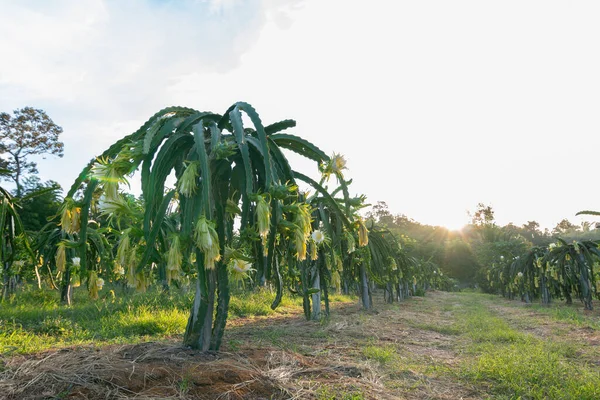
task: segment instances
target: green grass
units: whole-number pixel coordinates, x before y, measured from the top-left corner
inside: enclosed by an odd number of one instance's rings
[[[509,398],[554,399],[596,399],[600,397],[600,378],[597,372],[592,371],[584,365],[580,365],[569,357],[572,349],[565,349],[536,340],[517,344],[516,343],[500,346],[488,344],[478,347],[479,355],[473,362],[468,364],[464,370],[465,377],[472,381],[490,383],[490,387],[493,393]]]
[[[563,341],[556,341],[550,338],[541,339],[514,329],[502,318],[494,314],[483,302],[487,298],[474,295],[467,295],[462,297],[464,301],[463,307],[457,313],[456,323],[464,332],[462,336],[467,339],[465,349],[470,356],[465,358],[459,373],[461,378],[471,382],[486,385],[497,398],[518,399],[600,399],[600,370],[579,361],[577,356],[581,350],[580,345]]]
[[[8,302],[0,303],[0,354],[29,353],[56,347],[79,344],[135,343],[142,341],[161,339],[182,335],[185,329],[194,293],[184,293],[174,289],[167,293],[152,291],[145,293],[138,293],[107,285],[101,293],[101,299],[94,301],[90,300],[84,287],[75,288],[73,295],[73,305],[69,307],[60,304],[58,292],[29,289],[20,292]],[[267,290],[234,293],[231,298],[229,320],[241,317],[256,317],[280,314],[299,313],[302,309],[302,299],[298,297],[284,296],[281,305],[274,311],[270,307],[275,294]],[[347,296],[333,295],[330,301],[335,302],[355,300]],[[274,336],[268,340],[278,340]]]
[[[527,341],[527,337],[511,328],[505,320],[493,315],[484,307],[479,303],[469,304],[468,308],[457,313],[462,318],[455,323],[455,329],[462,332],[470,338],[474,343],[487,343],[494,344],[511,343]]]
[[[587,327],[596,330],[600,330],[600,319],[585,315],[583,310],[578,301],[575,301],[573,306],[568,306],[564,304],[551,304],[550,306],[532,305],[532,307],[537,313],[547,315],[557,321],[561,321],[579,327]]]
[[[316,392],[317,400],[361,400],[365,399],[363,392],[358,388],[347,387],[339,386],[321,386]]]
[[[55,292],[34,290],[21,292],[10,302],[0,304],[0,353],[28,353],[68,345],[94,343],[134,343],[151,338],[163,338],[183,333],[187,319],[190,296],[174,291],[168,294],[155,292],[143,293],[126,293],[114,288],[115,296],[107,289],[104,293],[104,297],[96,301],[89,300],[86,292],[82,287],[74,290],[73,306],[69,307],[59,304],[59,294]]]
[[[592,315],[586,315],[580,310],[560,304],[553,307],[524,307],[518,302],[504,302],[496,296],[473,293],[452,293],[442,304],[427,297],[421,301],[410,303],[410,312],[422,314],[423,318],[410,318],[405,321],[411,328],[439,333],[445,336],[458,361],[452,364],[442,364],[433,359],[429,366],[426,360],[400,351],[397,356],[385,351],[382,343],[367,343],[363,349],[363,354],[368,358],[378,360],[390,376],[398,375],[398,381],[387,384],[401,386],[404,367],[421,374],[424,380],[440,378],[472,385],[487,394],[482,398],[507,399],[600,399],[600,367],[593,362],[597,359],[597,350],[583,342],[574,340],[559,322],[566,322],[571,325],[588,327],[598,323]],[[499,305],[505,307],[502,313],[497,310]],[[398,309],[400,313],[403,306],[399,304]]]
[[[396,347],[389,345],[384,346],[374,345],[366,345],[362,350],[363,354],[366,358],[374,360],[382,364],[388,363],[393,360],[396,355]]]
[[[284,296],[278,307],[274,310],[271,309],[271,305],[275,296],[275,294],[267,290],[258,290],[250,292],[238,292],[233,294],[230,301],[229,310],[230,318],[240,317],[263,316],[278,314],[284,314],[295,311],[302,308],[302,299],[298,297],[294,297]]]
[[[260,290],[251,292],[240,292],[233,295],[230,302],[229,309],[230,317],[269,316],[267,315],[294,313],[302,309],[302,298],[298,296],[284,296],[278,307],[274,310],[270,308],[275,295],[267,290]],[[346,295],[330,294],[329,299],[330,303],[349,302],[357,301],[355,297]]]

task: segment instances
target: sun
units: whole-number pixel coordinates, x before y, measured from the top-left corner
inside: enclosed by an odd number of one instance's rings
[[[445,228],[449,231],[456,231],[460,232],[467,224],[462,220],[449,220],[439,224],[443,227]]]

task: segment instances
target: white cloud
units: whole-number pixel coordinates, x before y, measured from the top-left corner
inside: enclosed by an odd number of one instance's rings
[[[86,162],[117,139],[134,130],[157,110],[173,104],[176,100],[169,96],[171,86],[178,86],[182,75],[194,72],[221,75],[240,67],[240,57],[254,45],[268,18],[283,19],[289,6],[296,6],[297,1],[147,1],[133,2],[111,1],[76,1],[55,2],[33,1],[4,4],[0,20],[0,46],[9,62],[0,64],[0,90],[7,95],[0,98],[0,110],[10,110],[28,105],[43,108],[64,130],[63,139],[67,148],[64,161],[48,159],[40,162],[41,178],[58,180],[66,188]],[[194,101],[185,105],[193,106],[199,97],[209,99],[214,95],[203,90],[201,83],[194,90]]]
[[[7,2],[0,17],[0,45],[9,62],[0,64],[0,111],[31,105],[43,108],[65,128],[66,162],[45,161],[39,170],[67,186],[87,160],[118,138],[141,125],[154,111],[174,103],[222,113],[233,101],[244,100],[254,104],[266,123],[290,117],[298,121],[296,132],[329,152],[337,151],[347,155],[354,191],[368,194],[369,201],[386,200],[392,210],[427,223],[454,223],[466,220],[465,211],[482,201],[493,205],[500,223],[536,220],[549,227],[580,210],[600,207],[592,189],[587,189],[596,164],[600,122],[595,116],[600,104],[600,55],[590,49],[597,48],[600,28],[595,21],[600,5],[592,1],[569,2],[509,1],[498,3],[471,1],[285,1],[66,1],[51,2]],[[315,166],[297,160],[303,169]]]
[[[170,83],[172,78],[192,71],[225,73],[240,66],[240,56],[254,44],[270,9],[281,9],[272,2],[253,1],[249,2],[222,1],[206,2],[191,1],[163,2],[151,1],[141,2],[97,1],[65,1],[53,3],[51,8],[45,2],[7,3],[0,19],[0,32],[4,53],[11,62],[3,64],[0,70],[0,85],[21,88],[26,94],[25,98],[41,100],[49,99],[77,108],[109,107],[115,112],[130,114],[154,99],[156,104]]]

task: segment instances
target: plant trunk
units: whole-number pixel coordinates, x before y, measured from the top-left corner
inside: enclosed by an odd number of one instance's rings
[[[311,301],[309,292],[311,280],[310,277],[309,265],[308,261],[305,260],[300,262],[301,280],[301,287],[303,299],[303,309],[306,320],[311,320]]]
[[[217,274],[217,289],[218,293],[217,306],[217,310],[215,324],[212,335],[211,350],[219,351],[227,320],[230,297],[228,275],[226,266],[219,264]]]
[[[10,263],[6,262],[5,261],[3,268],[3,275],[2,273],[3,278],[2,299],[3,301],[7,300],[10,296],[10,274],[9,276],[10,268]]]
[[[60,290],[61,296],[61,300],[60,298],[61,303],[68,306],[72,306],[72,295],[71,274],[70,267],[67,265],[64,272]]]
[[[383,295],[384,303],[389,303],[389,299],[390,297],[389,292],[389,288],[388,284],[386,284],[383,289]]]
[[[266,287],[267,280],[266,279],[264,271],[265,271],[264,265],[261,263],[259,263],[259,265],[263,265],[263,267],[259,269],[257,278],[258,284],[259,287],[264,288]]]
[[[347,279],[343,279],[342,288],[342,293],[345,295],[349,295],[350,291],[349,292],[349,287]]]
[[[325,259],[326,256],[321,249],[319,252],[319,258],[318,262],[320,273],[321,278],[322,276],[322,281],[321,285],[325,309],[325,316],[329,317],[330,313],[330,309],[328,292],[328,288],[331,281],[331,276],[328,272],[326,268]]]
[[[546,305],[550,304],[550,295],[549,291],[547,287],[547,279],[544,274],[543,276],[542,274],[540,281],[541,291],[542,300],[542,304]]]
[[[319,290],[311,295],[312,304],[312,308],[311,319],[314,320],[319,320],[321,315],[321,292],[320,275],[319,270],[315,262],[313,265],[312,277],[311,275],[312,289]]]
[[[185,345],[197,350],[206,351],[210,350],[212,331],[213,314],[214,306],[215,292],[214,271],[206,271],[204,267],[204,255],[198,251],[197,254],[197,260],[198,278],[196,282],[196,290],[194,300],[184,335],[184,345]]]
[[[10,279],[10,290],[11,294],[17,293],[16,292],[18,285],[19,280],[18,276],[11,276]]]
[[[322,286],[324,304],[325,310],[325,316],[328,317],[329,317],[330,313],[330,307],[328,295],[328,287],[326,283]]]
[[[41,280],[41,274],[40,276],[38,265],[36,264],[34,268],[36,276],[38,288],[40,290],[42,289]]]
[[[15,171],[15,176],[13,179],[15,183],[16,187],[16,196],[17,198],[21,198],[22,188],[20,181],[21,181],[20,176],[21,178],[21,159],[19,155],[17,154],[16,156],[13,154],[15,161],[16,166]],[[20,149],[19,152],[17,153],[20,153]]]
[[[360,285],[361,291],[361,298],[363,309],[370,310],[372,306],[370,299],[369,286],[366,270],[364,263],[360,263],[359,271],[360,273],[361,287]]]
[[[158,280],[164,292],[168,292],[169,290],[169,282],[167,278],[167,269],[166,262],[163,261],[158,264]]]
[[[389,303],[393,303],[394,299],[394,293],[393,286],[389,281],[386,285],[386,292],[388,293],[388,297],[387,302]]]
[[[563,292],[566,300],[566,304],[568,305],[572,305],[572,297],[569,289],[565,284],[563,287]]]
[[[266,275],[266,271],[267,257],[262,257],[259,262],[256,263],[257,267],[256,276],[256,283],[260,288],[265,288],[267,283]],[[263,254],[264,250],[260,242],[255,245],[256,254]]]
[[[585,310],[593,310],[592,299],[589,277],[588,269],[584,258],[582,254],[579,254],[580,283],[581,287],[582,301],[583,301]]]

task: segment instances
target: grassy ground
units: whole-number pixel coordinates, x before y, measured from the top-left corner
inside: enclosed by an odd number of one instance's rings
[[[289,398],[329,400],[338,399],[600,399],[600,313],[584,312],[580,305],[541,307],[475,293],[431,292],[398,304],[377,304],[374,312],[362,312],[354,300],[337,298],[330,318],[319,322],[303,320],[299,300],[288,300],[277,313],[269,310],[270,292],[234,299],[222,351],[217,354],[203,354],[180,348],[181,334],[185,325],[189,298],[182,296],[171,298],[149,294],[122,299],[109,297],[94,305],[81,300],[81,305],[64,310],[50,298],[42,308],[31,299],[0,310],[3,327],[0,337],[4,352],[0,359],[0,394],[9,393],[6,398],[39,398],[39,387],[45,387],[48,398],[107,398],[160,398],[285,399]],[[63,346],[63,350],[45,350],[56,346]],[[95,345],[71,346],[81,342]]]
[[[20,293],[8,303],[0,303],[0,354],[30,353],[53,348],[72,345],[93,344],[137,343],[145,341],[180,337],[185,328],[193,295],[175,290],[168,294],[152,291],[145,293],[137,293],[119,288],[107,289],[103,291],[103,295],[98,301],[90,301],[85,288],[77,288],[74,293],[74,299],[72,307],[66,307],[60,304],[57,292],[30,289]],[[284,298],[281,305],[274,311],[269,308],[275,294],[266,291],[252,293],[242,292],[233,295],[230,305],[230,321],[242,317],[249,317],[296,314],[302,310],[300,298]],[[333,296],[332,301],[350,300],[342,296]]]

